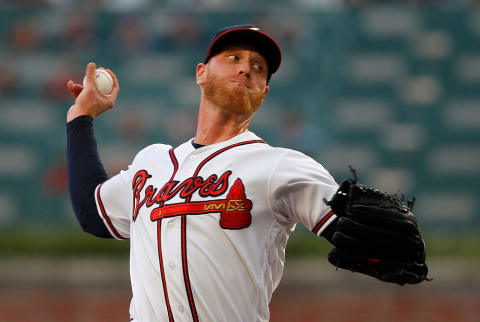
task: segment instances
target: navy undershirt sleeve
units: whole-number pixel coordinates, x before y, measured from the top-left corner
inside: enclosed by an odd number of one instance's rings
[[[94,192],[97,185],[107,180],[108,176],[105,171],[99,156],[93,128],[93,119],[87,115],[78,117],[67,123],[67,170],[69,191],[74,212],[83,230],[98,237],[113,238],[98,214],[94,196]]]

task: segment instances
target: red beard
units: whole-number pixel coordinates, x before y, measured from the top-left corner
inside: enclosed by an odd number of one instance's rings
[[[261,105],[264,95],[260,89],[256,88],[248,88],[229,81],[221,80],[216,75],[207,74],[207,78],[204,87],[204,95],[216,105],[220,107],[238,114],[246,114],[250,115],[256,112]]]

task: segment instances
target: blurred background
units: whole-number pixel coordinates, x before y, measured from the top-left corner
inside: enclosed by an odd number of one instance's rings
[[[202,60],[209,42],[216,30],[226,25],[252,23],[276,37],[283,51],[282,67],[269,83],[271,90],[250,129],[273,145],[294,148],[311,156],[327,168],[338,182],[350,176],[348,164],[356,168],[361,182],[391,192],[402,191],[407,198],[417,197],[414,209],[426,238],[428,261],[434,282],[402,287],[387,284],[349,272],[338,271],[325,260],[330,246],[299,225],[288,245],[285,275],[271,303],[272,321],[388,321],[480,321],[480,279],[477,275],[480,260],[480,9],[474,1],[279,0],[274,5],[264,0],[85,0],[1,0],[0,5],[0,321],[128,321],[128,304],[131,297],[128,272],[128,242],[97,239],[82,233],[73,213],[67,190],[65,156],[65,116],[73,101],[65,86],[70,78],[81,84],[86,63],[92,61],[117,73],[121,88],[115,109],[94,120],[96,135],[103,162],[111,176],[127,166],[142,147],[158,142],[176,145],[194,136],[200,92],[194,80],[196,64]]]

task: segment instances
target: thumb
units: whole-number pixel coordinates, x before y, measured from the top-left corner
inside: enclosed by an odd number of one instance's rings
[[[91,62],[87,64],[86,71],[86,77],[85,75],[86,80],[86,84],[93,84],[96,78],[96,64],[92,62]]]

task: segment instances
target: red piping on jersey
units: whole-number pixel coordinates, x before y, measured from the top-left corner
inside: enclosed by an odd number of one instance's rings
[[[184,276],[184,281],[188,298],[193,321],[197,322],[199,321],[193,297],[193,295],[189,278],[188,268],[187,255],[186,231],[187,220],[186,219],[186,215],[183,215],[181,219],[181,235],[182,257],[182,264]]]
[[[161,245],[161,220],[157,220],[157,231],[158,251],[160,268],[162,280],[164,295],[168,313],[169,321],[174,321],[172,312],[171,307],[169,301],[167,288],[166,281],[164,274],[164,270],[162,254]]]
[[[158,252],[160,269],[163,287],[164,295],[165,300],[168,313],[169,321],[173,322],[174,320],[169,300],[163,263],[161,243],[161,218],[158,219],[157,226],[157,234]],[[170,181],[172,181],[178,169],[178,162],[175,156],[173,147],[169,151],[170,158],[174,167]]]
[[[198,174],[200,170],[204,165],[207,162],[218,155],[219,154],[225,152],[225,151],[238,146],[255,143],[267,143],[263,140],[249,140],[251,141],[247,141],[241,142],[228,146],[217,151],[202,161],[197,168],[193,176],[194,179]],[[189,202],[190,200],[186,201]]]
[[[182,263],[185,285],[193,320],[193,321],[198,322],[198,316],[195,305],[188,272],[187,252],[186,239],[186,231],[187,221],[186,215],[182,215],[181,223]],[[251,140],[237,143],[223,148],[215,152],[202,161],[197,168],[192,178],[195,179],[203,166],[209,161],[213,158],[222,153],[232,148],[248,144],[257,143],[267,143],[263,140]],[[185,203],[190,203],[191,199],[191,195],[186,198]]]
[[[121,236],[115,228],[112,223],[108,215],[107,214],[100,196],[100,191],[102,184],[104,183],[100,184],[97,190],[97,198],[101,213],[103,217],[107,223],[111,231],[115,236],[118,239],[126,240],[127,238]]]
[[[313,233],[317,234],[320,229],[325,223],[330,218],[335,214],[333,213],[335,212],[331,211],[329,212],[328,212],[312,230]]]
[[[169,151],[169,154],[172,162],[174,166],[174,170],[171,177],[169,181],[172,181],[178,169],[178,162],[176,158],[174,153],[174,149],[172,147]]]

